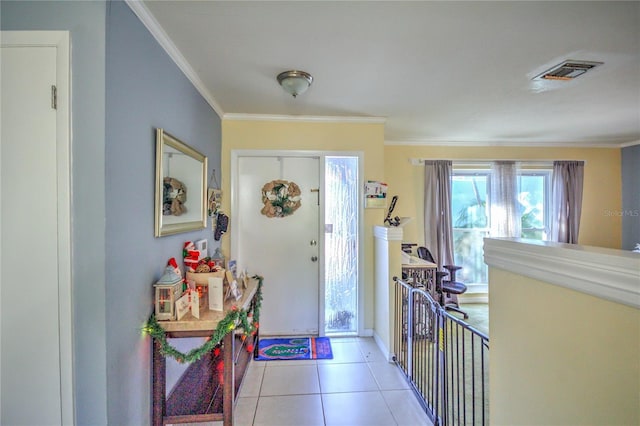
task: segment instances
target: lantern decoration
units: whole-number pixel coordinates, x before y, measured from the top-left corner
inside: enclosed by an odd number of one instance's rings
[[[176,320],[175,306],[175,302],[182,296],[183,292],[182,277],[180,277],[172,266],[167,266],[163,275],[158,282],[154,284],[155,290],[155,315],[157,320]]]

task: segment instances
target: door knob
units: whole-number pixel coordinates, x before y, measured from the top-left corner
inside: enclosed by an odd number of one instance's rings
[[[315,240],[311,240],[310,243],[311,246],[315,246],[317,245],[317,241]]]
[[[311,259],[312,262],[316,262],[318,259],[318,257],[316,256],[312,256]]]

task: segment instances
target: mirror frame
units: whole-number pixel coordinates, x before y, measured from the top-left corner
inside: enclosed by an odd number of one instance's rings
[[[156,131],[156,174],[155,197],[155,237],[159,237],[206,228],[207,212],[207,190],[206,186],[207,182],[207,157],[166,132],[159,127]],[[163,181],[165,172],[163,160],[167,147],[172,148],[190,157],[200,163],[200,167],[194,168],[191,180],[197,180],[200,184],[200,188],[189,188],[187,194],[187,205],[189,201],[189,197],[199,197],[201,206],[198,220],[189,220],[168,224],[163,223],[163,205],[164,185]],[[179,176],[176,178],[181,180]]]

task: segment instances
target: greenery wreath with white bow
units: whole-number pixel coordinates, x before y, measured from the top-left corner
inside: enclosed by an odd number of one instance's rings
[[[262,202],[265,204],[261,211],[262,214],[268,217],[285,217],[294,213],[301,205],[301,191],[298,185],[293,182],[282,180],[274,180],[265,184],[262,189]]]

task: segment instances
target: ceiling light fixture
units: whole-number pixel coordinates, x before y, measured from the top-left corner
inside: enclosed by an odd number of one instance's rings
[[[313,81],[313,77],[307,72],[296,70],[291,70],[280,73],[277,77],[279,83],[287,93],[291,94],[294,98],[298,95],[305,92],[309,88]]]

